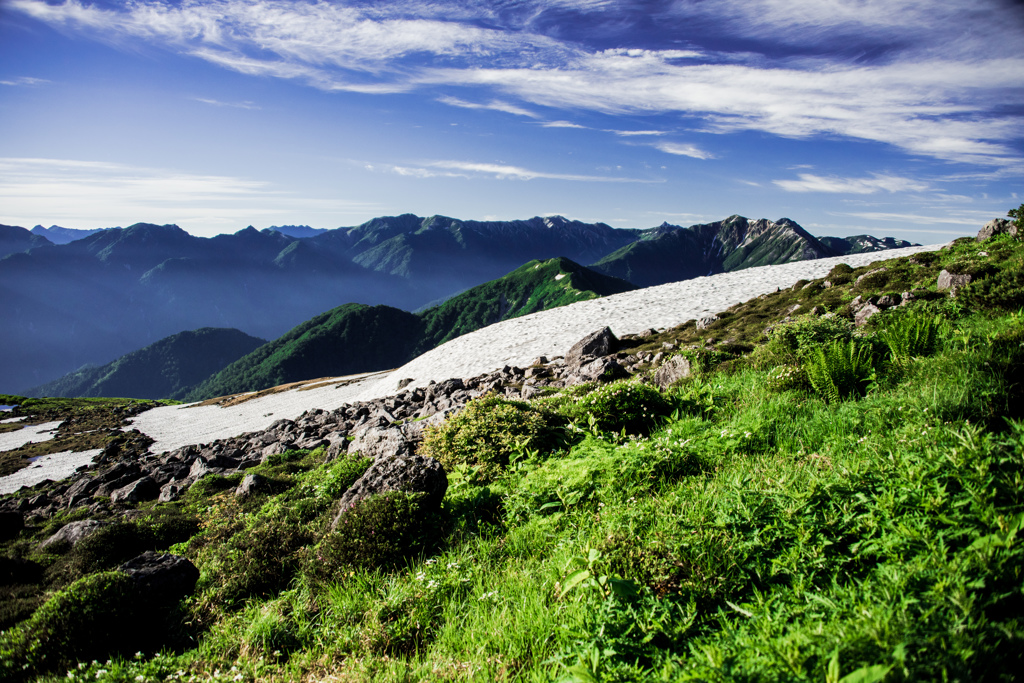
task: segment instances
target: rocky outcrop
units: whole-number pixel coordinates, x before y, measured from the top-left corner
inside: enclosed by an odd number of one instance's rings
[[[199,578],[199,570],[186,558],[181,556],[148,551],[119,566],[119,570],[133,578],[140,601],[148,605],[165,606],[173,604],[192,593]]]
[[[447,475],[441,464],[433,458],[409,455],[388,457],[377,460],[343,495],[339,502],[338,511],[331,528],[336,528],[339,520],[354,504],[370,496],[393,491],[425,494],[421,503],[426,510],[435,509],[439,507],[448,486]]]
[[[976,236],[976,240],[980,242],[984,241],[999,234],[1009,234],[1015,237],[1018,235],[1018,229],[1016,225],[1008,220],[999,218],[992,220],[985,224]]]

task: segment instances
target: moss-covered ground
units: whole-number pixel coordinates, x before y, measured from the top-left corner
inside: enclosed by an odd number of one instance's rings
[[[917,257],[857,282],[868,270],[832,273],[828,289],[818,280],[738,306],[705,331],[688,326],[627,342],[627,353],[658,352],[668,341],[693,358],[695,373],[656,398],[632,380],[599,388],[579,387],[517,407],[523,439],[488,433],[486,405],[475,420],[452,421],[429,435],[424,448],[448,464],[449,488],[440,513],[420,514],[415,495],[353,509],[357,537],[340,552],[325,543],[335,501],[368,464],[356,458],[325,463],[322,452],[285,453],[259,468],[273,486],[242,501],[232,493],[238,478],[206,477],[178,504],[145,506],[114,535],[85,549],[42,555],[34,545],[66,520],[27,530],[2,546],[12,576],[23,571],[22,591],[36,601],[109,567],[132,546],[169,550],[190,557],[202,573],[196,593],[183,604],[187,618],[162,651],[118,652],[85,661],[39,659],[46,633],[29,607],[11,618],[0,640],[0,670],[8,677],[72,680],[597,681],[1013,681],[1024,671],[1024,395],[1024,282],[1024,246],[1003,235],[980,244],[965,240],[935,255]],[[914,290],[914,303],[876,316],[856,331],[845,319],[849,300]],[[935,275],[944,266],[977,275],[955,299],[935,291]],[[406,533],[410,544],[401,553],[374,537],[375,529]],[[458,429],[470,429],[477,444],[493,439],[495,448],[469,451]],[[840,316],[800,315],[817,305]]]

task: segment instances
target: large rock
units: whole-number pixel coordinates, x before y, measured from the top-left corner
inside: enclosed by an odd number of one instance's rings
[[[691,375],[692,372],[690,360],[682,355],[677,355],[668,359],[656,372],[654,378],[654,382],[660,389],[665,389],[682,379]]]
[[[871,303],[867,303],[859,308],[856,312],[854,318],[855,325],[859,327],[864,325],[872,317],[882,311],[879,307]]]
[[[265,492],[270,490],[272,486],[271,481],[267,478],[258,474],[247,474],[240,483],[235,491],[235,495],[241,498],[245,498],[255,493]]]
[[[414,449],[414,444],[406,435],[402,428],[398,426],[379,427],[375,426],[357,432],[353,441],[348,443],[348,453],[353,454],[358,453],[364,457],[368,457],[375,460],[402,455],[411,455]]]
[[[613,358],[601,357],[585,362],[565,377],[564,384],[568,386],[599,380],[611,380],[626,377],[629,373]]]
[[[960,289],[972,281],[972,276],[968,274],[955,274],[943,269],[940,273],[937,280],[937,290],[942,291],[949,290],[951,296],[956,297]]]
[[[1007,233],[1013,236],[1018,235],[1018,230],[1016,226],[1008,220],[999,218],[988,222],[979,232],[976,238],[977,241],[984,241],[998,234],[1002,234]]]
[[[572,367],[579,366],[585,359],[608,355],[612,350],[617,340],[609,327],[604,328],[591,333],[573,345],[565,355],[565,366]]]
[[[65,543],[73,547],[86,538],[111,523],[109,522],[90,519],[86,520],[74,521],[67,524],[51,536],[39,544],[38,549],[43,550]]]
[[[110,494],[110,499],[112,503],[133,503],[151,500],[158,498],[161,492],[160,488],[154,479],[146,475],[116,490]]]
[[[148,551],[119,566],[119,570],[132,578],[139,593],[139,600],[145,604],[170,605],[192,593],[199,577],[199,570],[186,558],[181,556]]]
[[[423,500],[423,507],[428,508],[438,508],[447,490],[447,475],[442,465],[435,459],[423,456],[408,456],[398,456],[377,460],[345,493],[340,500],[338,511],[331,528],[336,527],[341,516],[358,502],[370,496],[393,491],[426,494]]]

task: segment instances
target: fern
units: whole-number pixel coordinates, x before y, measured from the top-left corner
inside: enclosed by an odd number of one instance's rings
[[[805,368],[809,382],[816,392],[828,403],[835,403],[849,396],[862,394],[873,375],[873,360],[871,346],[855,339],[844,340],[837,340],[825,345],[817,347],[807,358]]]
[[[937,349],[942,323],[941,317],[909,316],[902,316],[889,323],[878,335],[879,339],[888,347],[892,363],[900,366],[913,357],[932,355]]]

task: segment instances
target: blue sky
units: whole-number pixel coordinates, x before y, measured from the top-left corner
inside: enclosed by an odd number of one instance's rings
[[[1024,9],[1010,0],[666,0],[662,1],[560,0],[289,2],[258,0],[96,2],[0,0],[0,223],[95,228],[140,222],[175,223],[197,236],[289,223],[329,229],[397,213],[441,214],[468,219],[511,219],[554,214],[621,227],[710,222],[736,213],[753,218],[792,218],[819,236],[870,233],[932,244],[970,233],[1024,201]]]

